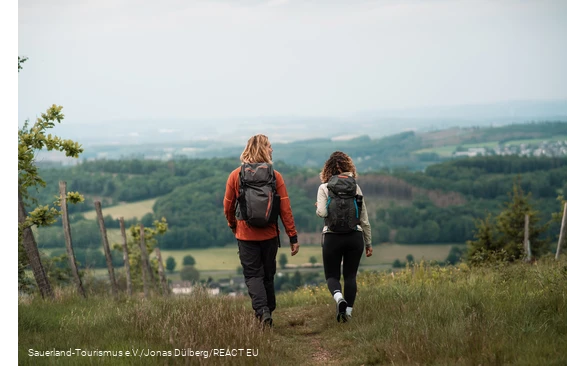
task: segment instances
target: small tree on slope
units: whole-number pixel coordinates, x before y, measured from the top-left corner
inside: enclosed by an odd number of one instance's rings
[[[79,144],[70,140],[66,140],[45,133],[64,118],[61,106],[52,105],[30,128],[27,120],[24,125],[18,132],[18,201],[19,207],[18,246],[19,250],[18,267],[19,290],[27,290],[27,282],[24,270],[30,264],[37,285],[43,297],[53,297],[53,292],[42,263],[31,227],[35,226],[47,226],[53,224],[61,213],[57,208],[46,205],[42,206],[28,196],[28,190],[34,188],[45,187],[46,183],[39,175],[35,160],[35,152],[44,148],[49,151],[56,150],[65,152],[66,156],[76,158],[84,151]],[[83,202],[83,197],[79,193],[67,192],[67,201],[71,203]],[[35,207],[32,211],[26,211],[26,203],[29,199]],[[28,59],[18,57],[18,71],[22,70],[22,63]],[[53,205],[59,207],[59,199]]]
[[[523,258],[526,254],[524,249],[525,215],[529,216],[529,238],[532,255],[537,257],[546,253],[547,249],[546,241],[539,237],[547,230],[548,223],[539,226],[539,212],[533,209],[530,200],[531,193],[525,194],[520,185],[520,178],[514,181],[512,190],[509,194],[509,200],[504,203],[504,209],[496,218],[494,223],[490,213],[482,220],[476,221],[475,241],[468,241],[468,257],[471,264],[478,264],[486,261],[495,260],[513,261]]]

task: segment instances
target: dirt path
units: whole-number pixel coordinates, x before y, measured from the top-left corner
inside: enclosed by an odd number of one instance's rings
[[[282,315],[285,319],[284,327],[278,332],[280,336],[287,339],[287,342],[293,342],[296,344],[302,344],[303,348],[298,350],[302,360],[301,365],[331,365],[336,364],[338,360],[334,351],[327,348],[327,342],[324,342],[325,335],[323,333],[333,325],[331,317],[327,317],[329,309],[321,308],[308,307],[300,310],[296,307],[294,313],[287,312]]]
[[[314,364],[321,364],[328,363],[331,361],[332,357],[331,353],[327,350],[322,347],[320,341],[316,338],[312,338],[311,342],[313,346],[316,350],[312,355],[312,359],[314,362]]]

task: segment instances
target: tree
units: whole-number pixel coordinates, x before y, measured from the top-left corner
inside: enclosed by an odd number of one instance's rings
[[[51,283],[56,286],[62,285],[66,285],[74,280],[73,276],[73,272],[71,267],[68,263],[69,259],[67,254],[64,253],[57,256],[45,257],[42,259],[44,268],[46,268],[47,274],[49,278]],[[78,276],[83,277],[83,272],[80,272]]]
[[[180,272],[180,276],[182,280],[186,281],[190,281],[192,283],[198,281],[200,276],[199,271],[195,267],[196,262],[195,258],[191,255],[187,255],[183,257],[183,267]]]
[[[487,260],[490,253],[493,254],[496,252],[497,248],[495,237],[495,230],[496,232],[495,224],[490,213],[483,219],[478,219],[476,222],[476,228],[474,232],[474,236],[477,240],[471,240],[467,241],[468,253],[468,257],[471,264],[478,264]]]
[[[194,257],[190,255],[185,255],[183,259],[183,266],[193,266],[197,263],[196,262]]]
[[[198,281],[200,277],[200,274],[198,270],[192,265],[186,265],[181,269],[180,274],[181,280],[185,281],[189,281],[193,283]]]
[[[406,257],[406,261],[411,264],[414,263],[414,258],[412,254],[408,254]]]
[[[529,217],[529,224],[528,231],[532,254],[537,257],[547,252],[546,241],[540,239],[540,235],[548,229],[548,223],[539,227],[538,211],[534,210],[530,203],[530,193],[525,194],[521,187],[520,177],[513,182],[512,191],[508,193],[509,200],[504,203],[504,208],[493,223],[490,213],[484,220],[478,220],[476,224],[475,241],[468,241],[468,257],[471,264],[479,264],[483,262],[495,260],[502,261],[513,261],[521,258],[526,254],[523,246],[525,231],[525,216]]]
[[[317,258],[315,256],[311,256],[309,259],[309,261],[314,267],[317,262]]]
[[[286,255],[287,254],[282,253],[279,258],[279,262],[281,269],[284,269],[287,263],[288,263],[288,259]]]
[[[446,264],[455,264],[461,261],[461,258],[463,254],[463,250],[457,246],[452,246],[448,255],[446,259],[445,260]]]
[[[390,228],[384,220],[377,220],[375,224],[376,225],[372,225],[373,237],[376,238],[377,242],[380,243],[389,242],[390,240]]]
[[[27,189],[32,188],[46,187],[46,183],[38,174],[38,170],[35,161],[36,152],[46,147],[47,151],[56,150],[65,152],[66,156],[77,158],[84,151],[79,144],[70,140],[65,140],[45,133],[49,129],[55,127],[55,122],[60,123],[64,117],[60,110],[64,107],[53,105],[30,127],[27,119],[21,129],[16,128],[17,136],[17,191],[18,227],[17,237],[18,241],[17,254],[18,258],[17,271],[17,279],[18,287],[22,290],[27,290],[30,284],[25,275],[25,268],[30,265],[39,290],[43,297],[53,297],[53,291],[42,263],[35,239],[31,227],[48,226],[54,223],[61,212],[57,209],[60,205],[60,198],[54,202],[50,209],[48,205],[40,206],[34,199],[30,199]],[[66,200],[70,203],[83,202],[83,197],[78,193],[67,192]],[[17,56],[17,74],[22,68],[22,64],[29,58]],[[26,206],[38,206],[27,213]]]
[[[298,271],[295,271],[291,279],[291,284],[295,287],[293,288],[298,288],[302,286],[303,284],[302,277],[300,271],[296,270]]]
[[[29,189],[38,189],[47,185],[39,175],[35,160],[36,152],[41,149],[64,151],[66,156],[77,158],[83,151],[79,143],[45,133],[63,120],[62,106],[53,105],[38,118],[31,128],[27,120],[18,132],[18,190],[19,212],[18,243],[19,250],[18,267],[19,288],[25,291],[27,282],[24,270],[29,264],[42,297],[53,297],[53,292],[42,263],[31,227],[36,225],[37,227],[51,225],[61,213],[58,209],[60,196],[52,205],[56,207],[43,206],[29,196]],[[83,196],[76,192],[68,192],[66,198],[68,203],[83,202]],[[22,68],[22,63],[28,59],[18,56],[18,73]],[[31,211],[27,212],[26,207],[29,200],[36,207]]]
[[[173,256],[169,256],[166,260],[166,266],[167,270],[171,273],[173,273],[175,268],[176,268],[176,261]]]
[[[497,244],[499,248],[503,249],[515,259],[520,259],[525,255],[523,243],[525,234],[525,216],[529,216],[529,238],[532,255],[537,257],[545,253],[547,249],[545,241],[540,239],[540,235],[547,230],[547,224],[541,226],[537,226],[540,219],[537,211],[533,209],[530,201],[531,193],[525,194],[521,187],[520,177],[514,182],[512,191],[509,195],[509,201],[505,203],[505,209],[498,215],[496,225],[497,229],[501,234]]]
[[[133,281],[132,286],[138,288],[143,286],[141,272],[141,262],[142,260],[140,246],[140,225],[138,223],[129,227],[130,239],[127,244],[131,275]],[[144,238],[146,250],[148,257],[153,252],[158,243],[157,238],[162,236],[167,232],[168,228],[166,218],[162,217],[161,220],[154,220],[152,227],[144,227]],[[150,266],[154,272],[158,273],[158,258],[154,258],[150,260]],[[117,243],[113,245],[113,249],[123,254],[123,249],[121,245]]]

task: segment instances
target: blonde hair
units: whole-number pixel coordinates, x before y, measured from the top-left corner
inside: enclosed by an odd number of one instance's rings
[[[271,156],[269,148],[270,144],[267,136],[262,134],[257,134],[249,139],[246,146],[244,150],[240,156],[241,163],[260,163],[264,162],[267,163],[272,164]]]
[[[357,172],[354,164],[351,158],[346,154],[340,151],[336,151],[331,154],[329,158],[325,163],[322,170],[319,175],[322,183],[327,183],[333,175],[337,175],[346,172],[351,172],[356,179],[358,177]]]

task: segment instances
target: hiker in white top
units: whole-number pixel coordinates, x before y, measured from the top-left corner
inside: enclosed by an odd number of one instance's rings
[[[351,317],[357,290],[356,276],[360,261],[365,247],[367,257],[371,256],[373,252],[371,241],[371,228],[369,223],[365,201],[361,189],[356,181],[357,175],[356,169],[351,158],[343,152],[335,151],[326,162],[320,174],[321,184],[317,192],[316,212],[318,216],[324,218],[324,224],[322,238],[322,252],[325,276],[328,287],[336,303],[337,317],[337,322],[345,322]],[[342,261],[344,284],[343,292],[340,283]]]

